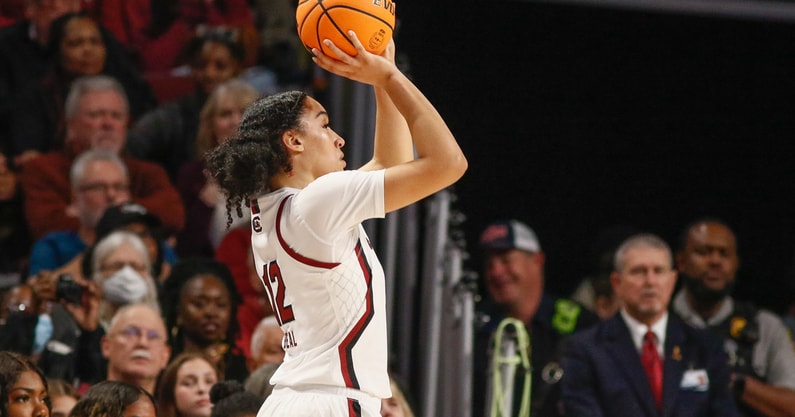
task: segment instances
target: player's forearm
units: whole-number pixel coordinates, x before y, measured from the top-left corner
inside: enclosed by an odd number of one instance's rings
[[[426,160],[428,164],[423,164],[423,168],[428,170],[427,174],[433,176],[441,182],[451,184],[460,178],[467,168],[467,162],[453,135],[439,113],[425,96],[401,72],[394,72],[384,85],[384,89],[395,106],[405,119],[413,141],[419,160]]]
[[[373,160],[367,165],[371,168],[376,169],[386,168],[410,161],[414,158],[414,152],[411,133],[405,120],[385,91],[376,87],[375,92],[376,105],[375,136]]]

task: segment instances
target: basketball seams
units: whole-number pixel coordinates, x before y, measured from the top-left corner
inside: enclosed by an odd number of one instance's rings
[[[390,30],[394,31],[393,25],[386,20],[375,14],[359,9],[357,9],[347,5],[337,5],[327,8],[324,7],[325,12],[331,20],[331,15],[328,15],[328,11],[339,8],[344,9],[348,9],[355,12],[371,17],[381,22],[387,26]]]
[[[297,26],[299,37],[301,37],[304,25],[309,17],[311,16],[314,11],[320,4],[320,0],[311,6],[307,12],[303,13],[303,18]],[[300,9],[302,5],[312,0],[301,0],[298,5],[298,9]],[[311,52],[311,50],[308,46],[304,44],[305,49]],[[317,27],[315,30],[317,31]]]
[[[389,28],[394,33],[394,29],[390,23],[375,14],[371,13],[345,5],[338,5],[327,7],[321,3],[319,3],[323,11],[322,13],[336,30],[351,47],[355,46],[347,34],[337,23],[331,14],[331,10],[342,9],[365,16],[367,16],[381,22]],[[322,16],[317,21],[315,31],[318,34],[317,38],[317,42],[320,46],[323,53],[327,55],[329,54],[325,46],[321,41],[320,36],[320,28],[322,21]],[[365,35],[369,37],[372,34],[363,34],[357,33],[358,37]]]
[[[330,14],[328,13],[329,9],[323,7],[324,11],[323,13],[325,16],[343,38],[350,46],[354,47],[353,43],[347,35],[340,27]],[[320,25],[322,21],[322,17],[317,20],[317,26],[316,31],[319,35],[320,31]],[[325,49],[325,45],[320,42],[320,39],[318,39],[318,44],[321,45],[321,48]],[[323,50],[324,54],[329,54],[324,50]]]

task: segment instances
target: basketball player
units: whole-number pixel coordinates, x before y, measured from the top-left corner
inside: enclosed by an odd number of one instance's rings
[[[391,397],[387,366],[384,273],[360,223],[367,218],[379,218],[428,196],[456,182],[467,169],[467,161],[447,126],[434,107],[394,64],[394,43],[380,56],[367,52],[354,34],[350,33],[358,55],[351,57],[327,40],[323,43],[341,60],[337,61],[315,49],[313,61],[326,71],[374,86],[377,109],[373,159],[357,171],[344,171],[343,139],[330,127],[329,116],[321,104],[301,92],[287,92],[260,99],[247,109],[235,137],[207,155],[208,170],[228,196],[228,207],[238,206],[242,199],[252,198],[252,244],[256,266],[283,332],[286,358],[271,380],[276,386],[257,416],[317,417],[379,416],[380,399]]]

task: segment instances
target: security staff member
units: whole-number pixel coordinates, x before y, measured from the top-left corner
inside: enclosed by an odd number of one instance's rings
[[[544,294],[544,254],[536,235],[528,226],[516,220],[493,222],[483,232],[480,239],[480,245],[485,255],[485,282],[492,304],[483,311],[483,320],[475,333],[473,391],[473,416],[483,416],[488,406],[487,397],[490,364],[495,344],[495,331],[504,318],[511,317],[524,323],[530,339],[528,355],[532,370],[531,415],[535,417],[560,416],[559,401],[559,382],[563,375],[560,363],[561,344],[567,336],[598,321],[597,317],[573,301]],[[514,410],[518,408],[521,402],[523,378],[517,376],[514,388]]]
[[[724,344],[733,372],[733,388],[741,413],[745,416],[795,416],[795,353],[789,334],[779,317],[768,311],[757,308],[751,304],[738,302],[731,297],[739,264],[734,233],[723,221],[707,218],[694,221],[684,230],[676,258],[676,264],[684,288],[674,297],[673,311],[694,327],[709,328],[724,338]]]

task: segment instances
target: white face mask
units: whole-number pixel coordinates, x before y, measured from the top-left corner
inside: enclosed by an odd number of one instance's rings
[[[136,271],[127,265],[105,280],[103,284],[103,298],[110,303],[118,305],[123,305],[141,301],[148,292],[148,287],[144,278]]]

